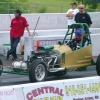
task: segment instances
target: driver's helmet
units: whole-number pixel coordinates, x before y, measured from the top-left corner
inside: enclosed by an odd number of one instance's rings
[[[76,40],[81,40],[83,31],[82,28],[78,28],[80,29],[76,29],[75,32]]]

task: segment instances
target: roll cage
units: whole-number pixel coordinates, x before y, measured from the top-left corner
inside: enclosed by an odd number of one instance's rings
[[[89,44],[92,44],[90,35],[91,33],[90,31],[89,33],[89,28],[87,24],[85,23],[74,23],[76,24],[72,24],[68,29],[68,31],[67,31],[62,43],[62,45],[64,45],[67,37],[70,35],[71,35],[69,41],[71,41],[75,31],[75,29],[82,28],[83,31],[82,36],[80,43],[80,50],[83,46],[82,47],[83,42],[83,38],[86,37],[87,37],[88,41],[89,39]],[[71,30],[72,30],[70,34],[69,31]],[[86,34],[84,34],[85,31]]]

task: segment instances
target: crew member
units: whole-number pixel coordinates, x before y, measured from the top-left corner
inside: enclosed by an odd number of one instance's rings
[[[86,12],[85,11],[85,7],[82,3],[80,6],[79,4],[79,13],[78,13],[75,15],[75,19],[76,23],[85,23],[89,26],[88,27],[90,27],[92,23],[90,15]],[[84,67],[82,68],[78,68],[75,70],[79,71],[86,70],[88,68]],[[88,40],[89,41],[87,37],[88,36],[85,36],[83,37],[84,41]],[[84,26],[85,35],[87,32],[87,27],[86,27]],[[81,28],[78,26],[76,26],[76,28]]]
[[[85,23],[89,26],[87,27],[90,27],[92,23],[90,15],[86,12],[85,11],[85,7],[82,3],[80,6],[79,4],[79,12],[75,15],[75,19],[76,23]],[[87,31],[87,28],[84,24],[84,32],[85,34],[89,31]],[[83,37],[84,41],[87,40],[89,41],[87,36],[85,36]],[[82,27],[76,26],[76,28],[80,28]]]
[[[22,35],[23,37],[24,33],[25,27],[27,31],[29,36],[31,36],[28,26],[30,25],[26,22],[28,21],[23,17],[21,16],[22,12],[20,10],[16,10],[15,13],[15,19],[14,17],[11,21],[11,25],[10,28],[11,26],[10,34],[11,48],[7,53],[7,55],[6,59],[8,60],[10,55],[14,56],[13,57],[12,61],[13,60],[16,60],[17,59],[16,48],[21,38]]]
[[[79,5],[79,12],[75,15],[75,21],[76,23],[86,23],[90,27],[92,23],[90,16],[87,12],[85,12],[85,6],[83,4]],[[85,28],[85,27],[84,27]],[[85,30],[86,30],[86,29]]]
[[[67,11],[66,16],[68,19],[68,29],[70,26],[71,25],[75,23],[75,15],[80,11],[77,9],[77,5],[76,2],[74,2],[70,5],[72,5],[72,8]]]

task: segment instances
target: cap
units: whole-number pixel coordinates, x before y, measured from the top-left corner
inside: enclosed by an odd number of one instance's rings
[[[15,9],[15,13],[19,13],[20,16],[22,14],[21,10],[17,9],[16,11]]]
[[[77,3],[76,2],[72,2],[71,5],[77,5]]]

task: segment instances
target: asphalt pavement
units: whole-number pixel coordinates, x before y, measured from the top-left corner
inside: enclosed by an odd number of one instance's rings
[[[78,71],[75,71],[75,69],[71,70],[69,70],[65,76],[59,77],[49,77],[45,80],[48,81],[55,81],[56,80],[69,79],[67,80],[72,79],[79,78],[88,77],[97,76],[97,75],[96,71],[95,66],[88,66],[87,69],[87,71],[80,71],[82,72]],[[24,75],[18,75],[12,74],[2,73],[2,75],[0,77],[0,86],[5,86],[14,85],[25,84],[30,83],[29,78],[28,76]],[[3,65],[6,66],[11,66],[11,65],[13,61],[12,62],[11,57],[9,60],[5,60],[7,59],[3,56],[0,56],[0,58],[3,62]],[[21,60],[23,60],[23,57],[21,56],[20,55],[18,61]]]

